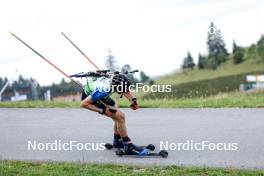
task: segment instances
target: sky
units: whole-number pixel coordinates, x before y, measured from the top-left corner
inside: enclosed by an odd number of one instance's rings
[[[46,63],[38,56],[9,34],[9,30],[14,33],[68,74],[96,70],[60,33],[63,32],[81,48],[86,54],[99,68],[104,69],[105,65],[105,60],[109,48],[117,61],[118,65],[130,64],[132,68],[142,70],[152,77],[171,73],[180,68],[184,58],[189,50],[197,63],[198,52],[207,54],[206,39],[209,25],[212,20],[221,30],[228,50],[231,51],[233,39],[239,46],[248,46],[257,41],[264,32],[264,1],[258,0],[176,0],[91,0],[47,0],[43,1],[29,0],[10,0],[1,2],[0,11],[0,76],[15,79],[20,74],[27,78],[33,77],[42,85],[46,85],[60,81],[63,75]],[[16,69],[17,73],[13,74]]]

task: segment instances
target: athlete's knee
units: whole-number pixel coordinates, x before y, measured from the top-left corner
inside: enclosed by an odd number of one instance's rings
[[[88,103],[85,101],[81,101],[80,106],[84,108],[87,107]]]

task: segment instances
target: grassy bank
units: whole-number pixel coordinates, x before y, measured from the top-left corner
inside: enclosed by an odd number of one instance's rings
[[[213,175],[217,176],[228,175],[250,176],[257,175],[264,175],[264,171],[259,170],[259,171],[248,170],[228,169],[206,168],[201,168],[191,167],[189,168],[173,166],[167,167],[140,167],[121,165],[111,165],[85,164],[63,163],[35,163],[16,161],[2,161],[0,164],[0,175],[3,176],[18,175],[22,176],[43,175],[55,176],[68,175],[74,176],[81,175],[108,175],[106,176],[114,175],[112,176],[119,175],[143,175],[141,176],[150,175],[194,175],[192,176],[201,175]]]
[[[196,68],[195,69],[187,70],[169,75],[160,78],[154,83],[159,84],[167,84],[172,85],[172,91],[165,93],[145,93],[142,97],[151,99],[156,98],[185,98],[202,97],[216,95],[220,93],[231,92],[237,91],[241,84],[247,83],[246,78],[247,75],[255,75],[264,74],[264,62],[257,60],[248,60],[240,64],[234,65],[231,59],[225,63],[215,70],[208,69],[204,69],[200,70]]]
[[[263,108],[264,106],[264,94],[263,92],[253,93],[250,94],[246,93],[234,92],[236,93],[226,93],[213,96],[206,97],[200,98],[196,98],[164,99],[152,99],[140,100],[140,105],[141,107],[150,108],[148,107],[157,108],[210,108],[226,108],[230,107],[251,108]],[[123,107],[125,107],[129,104],[123,100],[119,103]]]
[[[229,60],[221,65],[215,70],[207,69],[201,70],[195,69],[178,73],[176,73],[168,75],[162,77],[158,80],[157,81],[158,84],[167,84],[169,83],[173,85],[177,85],[190,82],[197,81],[212,79],[218,78],[221,77],[227,77],[233,75],[240,75],[250,73],[259,73],[257,72],[263,73],[264,71],[264,63],[263,61],[255,60],[248,60],[243,62],[243,63],[235,65],[232,60]]]
[[[215,96],[211,96],[202,98],[185,98],[175,99],[177,98],[171,99],[139,99],[140,107],[145,108],[204,108],[208,107],[215,108],[236,107],[247,108],[264,108],[264,92],[248,93],[235,92],[231,93],[220,94]],[[4,102],[0,103],[0,107],[5,108],[15,108],[13,107],[20,108],[78,108],[80,103],[81,102],[67,102],[53,101],[49,102],[43,101],[25,101],[23,102]],[[124,99],[117,98],[117,102],[120,107],[129,107],[129,102]]]
[[[150,99],[157,98],[169,98],[167,99],[176,98],[188,98],[201,97],[205,97],[214,95],[219,94],[219,92],[223,93],[227,92],[238,91],[239,89],[240,84],[245,83],[246,83],[246,77],[249,73],[248,74],[230,75],[231,76],[220,77],[212,79],[208,79],[204,80],[194,81],[177,85],[172,85],[172,90],[173,91],[164,93],[165,92],[158,92],[146,94],[142,97]],[[250,73],[253,74],[257,74],[257,72],[253,72],[255,73]]]

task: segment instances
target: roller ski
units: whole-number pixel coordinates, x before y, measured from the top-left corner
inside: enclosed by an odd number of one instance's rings
[[[123,145],[117,146],[110,143],[106,143],[105,146],[105,147],[107,150],[118,149],[122,149],[123,147]],[[154,151],[155,149],[155,145],[151,144],[149,144],[145,146],[138,146],[139,148],[144,149],[145,148],[151,150],[149,151]]]
[[[168,156],[168,152],[164,150],[161,150],[161,151],[157,153],[155,152],[151,152],[151,150],[146,148],[142,148],[131,143],[127,144],[124,143],[124,148],[119,148],[115,150],[116,155],[121,157],[122,156],[127,156],[144,157],[158,157],[167,158]]]
[[[107,143],[106,142],[105,147],[107,150],[116,149],[123,149],[124,147],[124,145],[122,139],[114,139],[113,144],[109,143]],[[155,149],[155,145],[151,144],[149,144],[145,146],[138,146],[138,148],[144,150],[142,149],[147,149],[151,151],[154,151]]]

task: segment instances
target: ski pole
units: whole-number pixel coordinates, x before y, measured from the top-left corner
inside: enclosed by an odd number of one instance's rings
[[[14,33],[10,32],[9,33],[22,43],[30,49],[36,54],[39,56],[48,63],[61,73],[68,78],[82,89],[83,89],[82,85],[77,82],[68,75],[63,71],[51,62],[38,52],[30,46],[17,36],[14,34]]]
[[[99,67],[98,67],[93,63],[91,59],[90,60],[88,56],[86,56],[86,55],[80,48],[75,45],[77,44],[74,44],[72,40],[70,40],[62,31],[61,34],[76,48],[90,63],[98,70],[100,70]]]

